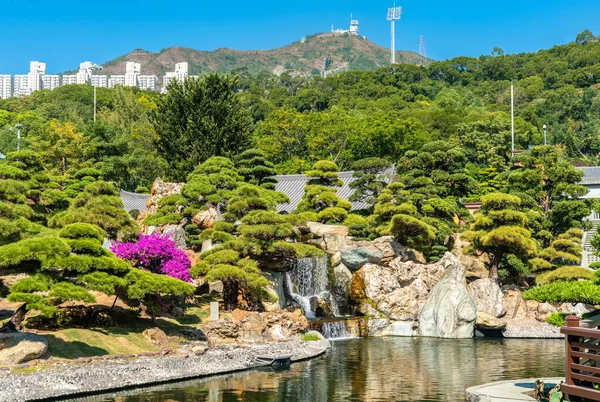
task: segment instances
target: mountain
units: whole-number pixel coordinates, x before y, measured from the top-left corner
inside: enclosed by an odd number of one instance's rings
[[[360,70],[373,70],[389,64],[390,54],[389,50],[359,36],[345,34],[323,33],[309,36],[305,39],[280,48],[269,50],[249,50],[245,51],[222,48],[212,51],[201,51],[189,48],[173,47],[154,52],[137,49],[104,64],[102,74],[124,74],[126,61],[140,62],[142,74],[147,75],[155,74],[161,78],[166,71],[173,71],[175,63],[188,61],[190,75],[196,75],[207,72],[216,72],[227,73],[234,69],[245,67],[250,73],[269,72],[279,74],[289,69],[297,74],[305,76],[322,73],[323,64],[326,57],[332,60],[330,71],[341,71],[349,69]],[[431,61],[413,52],[397,51],[396,59],[398,63],[426,65]]]

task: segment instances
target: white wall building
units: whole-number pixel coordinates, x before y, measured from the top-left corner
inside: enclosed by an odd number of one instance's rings
[[[136,87],[138,82],[137,81],[139,76],[141,72],[141,64],[133,62],[126,62],[125,82],[124,86]]]
[[[47,89],[52,90],[60,86],[60,76],[58,75],[46,75],[42,76],[42,89]]]
[[[76,84],[77,82],[77,76],[75,75],[63,75],[62,78],[62,85],[69,85]]]
[[[162,92],[165,93],[167,89],[166,89],[168,84],[172,79],[176,79],[182,83],[188,76],[189,72],[189,66],[187,62],[181,62],[175,64],[175,72],[166,72],[166,73],[163,79],[163,85]]]
[[[42,89],[42,76],[46,74],[46,64],[36,61],[30,61],[30,71],[28,74],[28,88],[31,93]]]
[[[157,83],[158,79],[156,75],[139,75],[137,79],[138,83],[137,87],[143,90],[151,90],[155,91],[157,86]]]
[[[12,88],[12,76],[10,75],[0,75],[0,99],[6,99],[12,97],[13,93]]]
[[[76,75],[77,79],[76,77],[77,84],[89,84],[92,73],[92,71],[93,63],[88,61],[82,63],[80,63],[79,70],[77,74]]]
[[[92,86],[97,87],[108,88],[108,82],[109,80],[107,75],[92,75],[90,79],[90,82]]]
[[[19,75],[15,75],[14,78],[14,83],[13,92],[14,96],[17,96],[28,95],[31,93],[29,89],[29,75],[27,74],[23,74]]]
[[[125,84],[125,75],[111,75],[109,79],[108,80],[108,88],[112,88],[118,85],[124,86]]]

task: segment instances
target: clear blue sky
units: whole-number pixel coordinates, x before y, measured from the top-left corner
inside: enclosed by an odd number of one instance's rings
[[[47,62],[49,74],[76,68],[81,61],[105,62],[137,48],[155,51],[175,45],[207,50],[223,47],[242,49],[268,49],[285,45],[308,34],[330,30],[332,22],[337,27],[347,28],[351,12],[360,22],[360,33],[382,46],[389,47],[389,24],[385,22],[386,8],[392,6],[392,1],[354,1],[305,0],[300,2],[282,1],[269,1],[145,0],[106,0],[98,2],[66,0],[1,0],[3,7],[0,16],[0,74],[27,73],[29,60]],[[600,0],[563,1],[551,0],[489,1],[399,0],[398,5],[404,6],[404,14],[396,29],[397,49],[418,51],[419,35],[424,35],[428,57],[443,59],[461,55],[477,56],[490,53],[494,46],[502,47],[506,53],[533,51],[572,41],[577,33],[587,28],[598,34],[600,30]]]

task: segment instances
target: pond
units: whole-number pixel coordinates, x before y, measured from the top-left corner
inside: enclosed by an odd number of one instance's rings
[[[198,401],[222,402],[241,401],[281,402],[336,401],[464,401],[464,390],[471,386],[498,380],[537,377],[555,377],[564,375],[564,340],[508,339],[487,339],[447,340],[428,338],[388,338],[353,339],[334,341],[332,349],[325,356],[308,361],[294,364],[288,369],[262,369],[111,394],[82,398],[75,401],[115,401],[119,402]]]

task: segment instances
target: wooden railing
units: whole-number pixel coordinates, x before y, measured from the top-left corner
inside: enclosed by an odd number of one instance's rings
[[[561,388],[563,393],[569,396],[571,401],[578,400],[577,398],[584,398],[590,401],[600,401],[600,315],[587,320],[581,320],[575,316],[568,316],[566,319],[566,326],[559,331],[565,335],[566,347],[566,383],[562,384]]]

